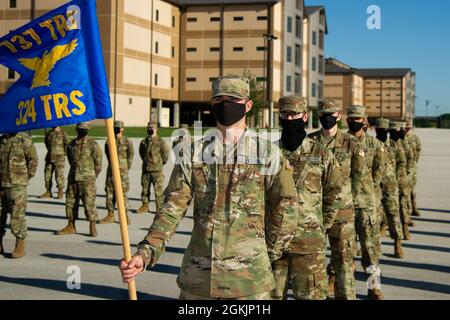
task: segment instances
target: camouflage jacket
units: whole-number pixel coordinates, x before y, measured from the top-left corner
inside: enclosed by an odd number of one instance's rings
[[[393,140],[388,140],[389,145],[390,149],[390,157],[394,157],[395,152],[395,166],[397,179],[400,189],[404,189],[408,187],[407,170],[407,161],[404,149],[402,144],[400,140],[396,142]]]
[[[65,132],[61,130],[57,132],[53,129],[52,129],[46,133],[45,138],[45,144],[48,151],[45,160],[48,163],[54,163],[65,160],[66,152],[67,145],[69,144],[69,140],[68,136]]]
[[[124,136],[118,140],[116,136],[116,145],[117,149],[120,172],[122,176],[127,175],[132,166],[132,162],[134,157],[134,147],[132,141]],[[108,143],[105,143],[105,153],[107,157],[108,161],[107,177],[112,177],[112,171],[110,163],[109,147]]]
[[[361,192],[362,184],[362,177],[364,170],[364,164],[365,154],[361,145],[357,139],[348,133],[338,130],[338,132],[328,143],[320,130],[309,135],[309,137],[315,141],[320,143],[333,153],[340,166],[341,175],[343,179],[342,191],[340,197],[341,208],[338,208],[344,212],[349,212],[343,216],[341,212],[336,216],[336,220],[346,220],[354,218],[350,213],[353,209],[353,195],[359,194]]]
[[[338,164],[333,154],[320,144],[306,137],[299,148],[293,152],[283,149],[284,155],[294,169],[294,180],[297,190],[300,204],[303,208],[306,220],[299,219],[298,224],[297,231],[288,249],[288,253],[297,254],[305,254],[326,251],[326,244],[325,229],[329,229],[332,225],[339,207],[338,197],[341,191],[343,181]]]
[[[165,192],[164,204],[149,230],[147,237],[139,244],[138,248],[147,265],[153,266],[164,252],[166,244],[175,232],[192,200],[194,201],[193,215],[194,225],[190,242],[185,253],[177,282],[181,289],[195,295],[219,298],[237,298],[270,291],[275,285],[270,262],[280,258],[289,245],[294,235],[298,219],[302,212],[299,207],[290,164],[282,157],[280,149],[268,142],[259,149],[261,139],[252,136],[247,132],[232,149],[234,155],[231,161],[223,162],[222,144],[216,140],[202,143],[190,154],[185,153],[183,160],[180,164],[176,164]],[[210,158],[199,161],[198,156],[207,152],[211,154]],[[261,151],[269,156],[258,157],[257,148]],[[269,175],[269,168],[273,170]]]
[[[383,174],[380,186],[382,190],[398,189],[398,184],[396,168],[397,168],[397,157],[398,155],[397,150],[391,140],[389,138],[383,144],[386,149],[386,159],[384,167]],[[379,193],[379,200],[381,200],[382,196],[381,190]]]
[[[169,149],[167,145],[161,137],[155,135],[146,137],[140,144],[139,151],[140,156],[143,161],[143,166],[142,168],[143,172],[148,172],[163,171],[163,166],[167,163],[169,155]]]
[[[30,137],[23,133],[19,133],[11,137],[4,135],[0,137],[0,188],[9,188],[19,186],[27,186],[30,179],[34,177],[38,166],[38,158],[36,149]]]
[[[70,142],[67,148],[67,155],[70,166],[69,176],[68,179],[69,183],[95,180],[98,175],[100,174],[102,166],[102,154],[101,149],[97,142],[92,137],[86,137],[82,139],[76,138]]]
[[[378,208],[376,195],[379,194],[380,185],[383,175],[383,171],[386,160],[386,150],[382,143],[378,141],[375,137],[370,136],[364,132],[361,136],[357,138],[361,144],[363,148],[365,156],[364,165],[364,172],[362,178],[362,187],[359,193],[354,195],[354,204],[355,208]]]
[[[407,174],[409,175],[412,171],[416,164],[415,152],[414,147],[410,142],[409,140],[405,138],[404,140],[399,139],[401,140],[398,141],[404,151],[406,159],[406,166]]]
[[[409,142],[413,149],[414,155],[414,159],[416,163],[419,161],[420,155],[422,150],[420,138],[414,133],[415,132],[410,131],[406,134],[406,140]]]

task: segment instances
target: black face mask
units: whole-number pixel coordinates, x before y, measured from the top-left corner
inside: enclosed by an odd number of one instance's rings
[[[377,139],[383,142],[386,142],[388,133],[388,130],[380,128],[376,128],[376,133]]]
[[[320,116],[320,121],[324,129],[329,130],[334,127],[337,123],[337,117],[332,116],[331,114],[328,114],[321,117]]]
[[[399,135],[399,131],[395,130],[389,130],[389,134],[390,138],[394,141],[398,141],[400,137]]]
[[[353,133],[359,132],[363,127],[364,125],[364,123],[361,123],[353,121],[352,122],[348,122],[349,130]]]
[[[120,134],[121,130],[121,128],[114,128],[114,132],[116,136],[117,135]]]
[[[297,120],[280,120],[280,123],[283,129],[281,139],[283,146],[289,151],[294,151],[301,145],[303,141],[306,136],[306,132],[305,128],[306,124],[301,118]]]
[[[152,136],[154,134],[154,130],[149,130],[147,131],[149,136]]]
[[[399,138],[402,140],[406,139],[405,138],[405,134],[407,133],[403,130],[402,129],[399,133]]]
[[[78,138],[82,139],[88,135],[88,130],[84,129],[79,129],[78,132]]]
[[[236,123],[245,117],[246,111],[246,104],[243,104],[226,101],[221,102],[213,105],[212,109],[217,121],[224,126],[230,126]]]

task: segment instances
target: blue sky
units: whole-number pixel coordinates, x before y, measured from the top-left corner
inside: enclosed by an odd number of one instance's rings
[[[329,33],[326,40],[326,56],[336,58],[356,68],[374,68],[378,67],[393,68],[412,68],[417,74],[416,94],[418,98],[416,108],[416,115],[426,115],[425,100],[432,100],[428,109],[428,115],[435,115],[437,105],[440,109],[439,113],[450,113],[450,1],[444,0],[306,0],[306,5],[326,5]],[[378,5],[381,10],[381,30],[368,30],[366,22],[369,16],[366,9],[371,5]]]

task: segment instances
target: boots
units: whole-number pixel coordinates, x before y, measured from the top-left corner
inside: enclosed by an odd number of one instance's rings
[[[329,274],[328,283],[328,297],[334,296],[335,292],[335,287],[336,275],[332,274]]]
[[[58,192],[57,200],[58,199],[63,199],[64,195],[64,191],[61,187]]]
[[[404,254],[402,249],[401,240],[395,240],[394,249],[394,255],[396,258],[400,258],[400,259],[404,257]]]
[[[0,237],[0,255],[3,255],[4,256],[3,240],[3,237]]]
[[[145,213],[149,212],[149,208],[148,204],[143,204],[136,212],[140,214],[141,213]]]
[[[386,237],[386,228],[384,225],[380,230],[380,238]]]
[[[113,211],[108,211],[108,213],[106,217],[100,221],[99,220],[99,224],[106,224],[113,223],[115,222],[114,213]]]
[[[45,193],[38,197],[39,198],[41,199],[52,198],[52,195],[51,190],[47,189],[47,191]]]
[[[415,227],[415,223],[411,220],[408,222],[408,226],[411,227]]]
[[[419,210],[415,209],[414,211],[413,209],[412,216],[419,217],[422,215],[420,214]]]
[[[56,232],[58,233],[55,234],[60,235],[64,235],[75,234],[77,233],[75,225],[75,221],[69,221],[67,226],[64,228]]]
[[[409,227],[407,223],[404,223],[403,226],[404,239],[407,240],[411,240],[411,236],[409,232]]]
[[[22,258],[24,255],[25,257],[25,240],[23,239],[17,238],[16,241],[15,249],[11,256],[11,258],[15,259]]]
[[[368,289],[368,298],[371,300],[384,300],[384,296],[380,289]]]
[[[90,237],[97,237],[96,222],[97,221],[91,221],[90,224]]]

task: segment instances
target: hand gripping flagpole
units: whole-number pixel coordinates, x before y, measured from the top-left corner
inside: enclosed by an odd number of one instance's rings
[[[114,120],[111,118],[104,121],[106,125],[111,167],[115,192],[119,215],[120,227],[124,257],[124,258],[127,263],[131,261],[132,258],[130,244],[127,221],[124,200],[122,184],[119,166],[117,150],[114,131]],[[128,284],[129,296],[129,300],[137,300],[137,297],[135,281],[134,280]]]

